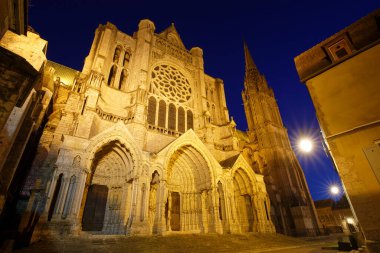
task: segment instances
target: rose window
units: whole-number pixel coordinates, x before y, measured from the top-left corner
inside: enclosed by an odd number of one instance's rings
[[[152,78],[151,82],[156,90],[162,95],[173,101],[182,103],[188,101],[191,97],[191,89],[189,81],[186,78],[180,71],[173,67],[168,65],[159,65],[154,68],[152,72]]]

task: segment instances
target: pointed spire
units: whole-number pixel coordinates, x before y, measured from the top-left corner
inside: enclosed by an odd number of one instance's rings
[[[245,64],[245,78],[244,83],[246,87],[246,88],[250,86],[256,86],[256,88],[258,84],[261,80],[261,75],[254,62],[252,57],[250,53],[247,45],[245,41],[244,42],[244,46]]]

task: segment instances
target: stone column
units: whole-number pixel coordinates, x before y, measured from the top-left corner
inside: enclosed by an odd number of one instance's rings
[[[56,213],[60,215],[61,214],[62,214],[66,199],[68,189],[69,185],[69,180],[71,179],[64,175],[63,178],[63,182],[62,186],[60,190],[60,194],[59,201],[57,207]]]
[[[158,192],[158,196],[157,194],[158,200],[158,205],[156,208],[157,213],[156,217],[157,221],[157,233],[160,234],[161,234],[166,231],[165,212],[165,204],[167,197],[167,182],[163,180],[162,179],[159,183]]]
[[[211,192],[212,209],[212,213],[213,217],[212,218],[214,222],[214,228],[215,232],[222,234],[223,232],[223,230],[221,222],[219,218],[219,203],[218,205],[219,200],[219,196],[217,187],[212,187]]]
[[[75,192],[75,196],[73,202],[75,204],[73,204],[71,213],[77,217],[78,219],[79,211],[83,197],[84,189],[87,176],[87,173],[86,173],[82,171],[78,177],[78,182],[76,182]]]
[[[192,227],[193,230],[197,230],[199,229],[198,227],[197,216],[197,212],[196,197],[196,193],[192,193],[191,196],[191,208],[192,218],[193,222]]]
[[[252,211],[253,219],[253,231],[256,232],[258,231],[258,226],[257,211],[257,207],[255,201],[255,195],[250,194],[249,196],[250,198]]]
[[[132,226],[134,225],[134,221],[136,214],[136,210],[138,190],[138,178],[137,178],[133,180],[132,185],[132,194],[131,207],[131,211],[129,215],[127,226],[127,231],[129,230],[133,230]]]
[[[56,169],[53,173],[52,178],[51,176],[50,186],[47,187],[46,190],[46,198],[47,196],[46,204],[44,208],[44,210],[42,216],[44,217],[46,216],[47,218],[48,211],[51,204],[52,198],[53,193],[56,186],[57,181],[59,177],[59,174],[57,177],[56,173]],[[49,183],[47,184],[49,185]]]
[[[167,225],[166,223],[167,227],[167,231],[171,231],[171,211],[172,205],[171,207],[172,203],[171,192],[168,192],[168,214]]]

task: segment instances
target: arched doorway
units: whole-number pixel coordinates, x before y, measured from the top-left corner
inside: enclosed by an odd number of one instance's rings
[[[168,229],[172,231],[182,231],[215,232],[215,212],[213,199],[216,195],[211,189],[212,175],[207,162],[202,154],[192,146],[188,145],[182,147],[172,154],[168,166],[167,174],[168,180],[168,191],[167,219]]]
[[[234,194],[235,202],[236,209],[241,232],[252,232],[254,229],[254,216],[253,199],[252,201],[253,194],[253,190],[252,183],[247,173],[243,169],[239,168],[234,172],[233,177]]]
[[[95,154],[91,168],[91,173],[88,178],[87,182],[88,188],[83,197],[83,201],[85,201],[84,209],[82,219],[82,230],[87,231],[100,231],[107,234],[117,234],[124,233],[125,225],[129,210],[127,210],[128,204],[130,200],[131,190],[130,183],[127,182],[127,175],[131,172],[133,164],[131,155],[129,151],[123,144],[118,141],[113,141],[99,149]]]

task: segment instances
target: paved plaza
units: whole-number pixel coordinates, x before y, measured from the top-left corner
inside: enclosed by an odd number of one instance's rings
[[[145,237],[107,236],[89,236],[86,238],[73,238],[38,242],[26,248],[15,250],[14,252],[22,253],[43,252],[54,252],[58,253],[69,252],[79,252],[83,253],[88,252],[104,252],[108,253],[117,252],[134,252],[132,253],[147,252],[151,253],[158,252],[172,253],[191,252],[205,252],[209,253],[216,252],[308,252],[323,252],[328,253],[333,252],[337,252],[337,239],[333,237],[303,238],[294,238],[281,235],[263,235],[259,234],[239,235],[218,235],[214,234],[208,235],[189,234],[185,235],[177,235]]]

